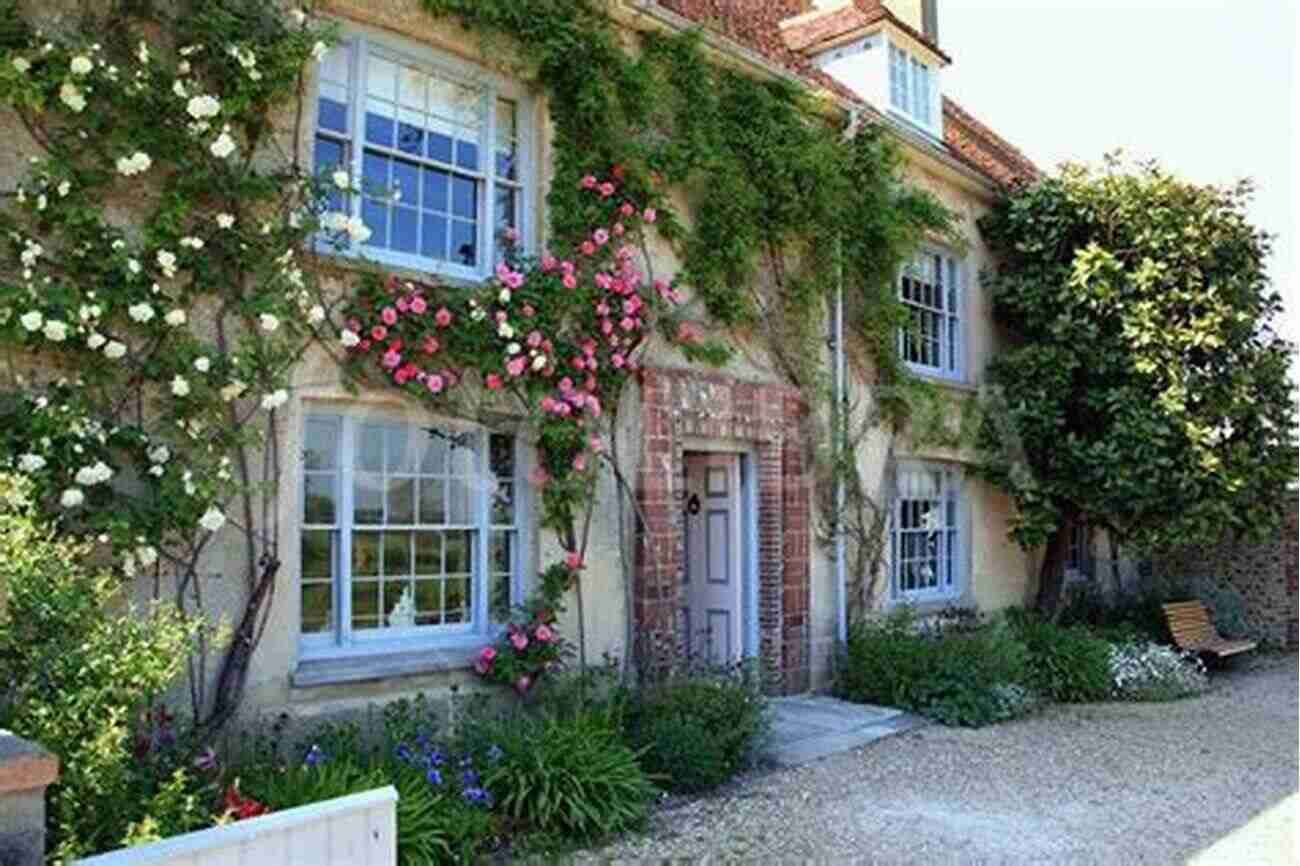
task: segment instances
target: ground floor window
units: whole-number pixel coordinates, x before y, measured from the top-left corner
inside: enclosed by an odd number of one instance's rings
[[[303,434],[300,542],[301,637],[305,647],[340,648],[403,639],[473,638],[488,631],[495,611],[509,606],[518,595],[520,510],[515,436],[480,430],[422,425],[367,414],[321,413],[307,416]]]
[[[921,600],[959,595],[966,582],[966,561],[962,554],[963,548],[962,515],[964,511],[963,486],[959,472],[951,468],[935,464],[906,464],[898,468],[890,518],[891,572],[891,591],[894,598],[902,600]]]

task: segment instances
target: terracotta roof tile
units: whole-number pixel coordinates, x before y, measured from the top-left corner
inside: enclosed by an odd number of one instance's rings
[[[787,46],[796,51],[807,53],[821,44],[883,20],[887,21],[930,49],[946,63],[951,63],[951,58],[925,34],[899,18],[879,0],[854,0],[854,3],[800,16],[798,20],[787,20],[781,24],[782,34]]]
[[[656,0],[661,6],[683,17],[708,27],[842,98],[861,103],[861,99],[848,88],[812,64],[806,55],[791,45],[815,45],[806,34],[792,40],[788,32],[805,27],[803,20],[782,28],[782,22],[805,13],[807,4],[802,0]],[[1041,171],[1025,155],[946,96],[943,101],[944,140],[955,157],[997,184],[1004,185],[1041,176]],[[853,6],[828,11],[823,16],[804,16],[806,21],[820,21],[826,17],[830,23],[817,25],[817,30],[807,32],[828,34],[860,16],[872,23],[871,15],[887,15],[895,25],[928,44],[925,37],[899,20],[876,0],[856,0]],[[835,35],[822,35],[819,40],[833,39]]]

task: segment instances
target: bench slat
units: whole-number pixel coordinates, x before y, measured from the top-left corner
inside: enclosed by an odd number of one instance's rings
[[[1203,604],[1197,601],[1175,602],[1162,605],[1170,631],[1176,645],[1183,649],[1209,653],[1222,657],[1233,655],[1257,648],[1257,642],[1248,640],[1230,641],[1219,635],[1209,619],[1208,611]]]

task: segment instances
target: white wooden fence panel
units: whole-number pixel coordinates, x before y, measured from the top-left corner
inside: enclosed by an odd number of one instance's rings
[[[388,787],[258,817],[76,861],[76,866],[396,866],[396,789]]]

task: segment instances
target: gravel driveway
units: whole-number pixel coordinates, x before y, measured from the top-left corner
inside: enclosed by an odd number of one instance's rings
[[[679,859],[850,862],[884,864],[971,864],[1015,863],[1179,864],[1297,790],[1297,656],[1263,657],[1214,675],[1212,691],[1201,698],[1167,704],[1105,704],[1053,708],[1029,720],[977,730],[948,729],[935,725],[797,768],[751,775],[710,798],[669,804],[658,812],[647,837],[626,839],[594,855],[594,859],[643,860]]]

